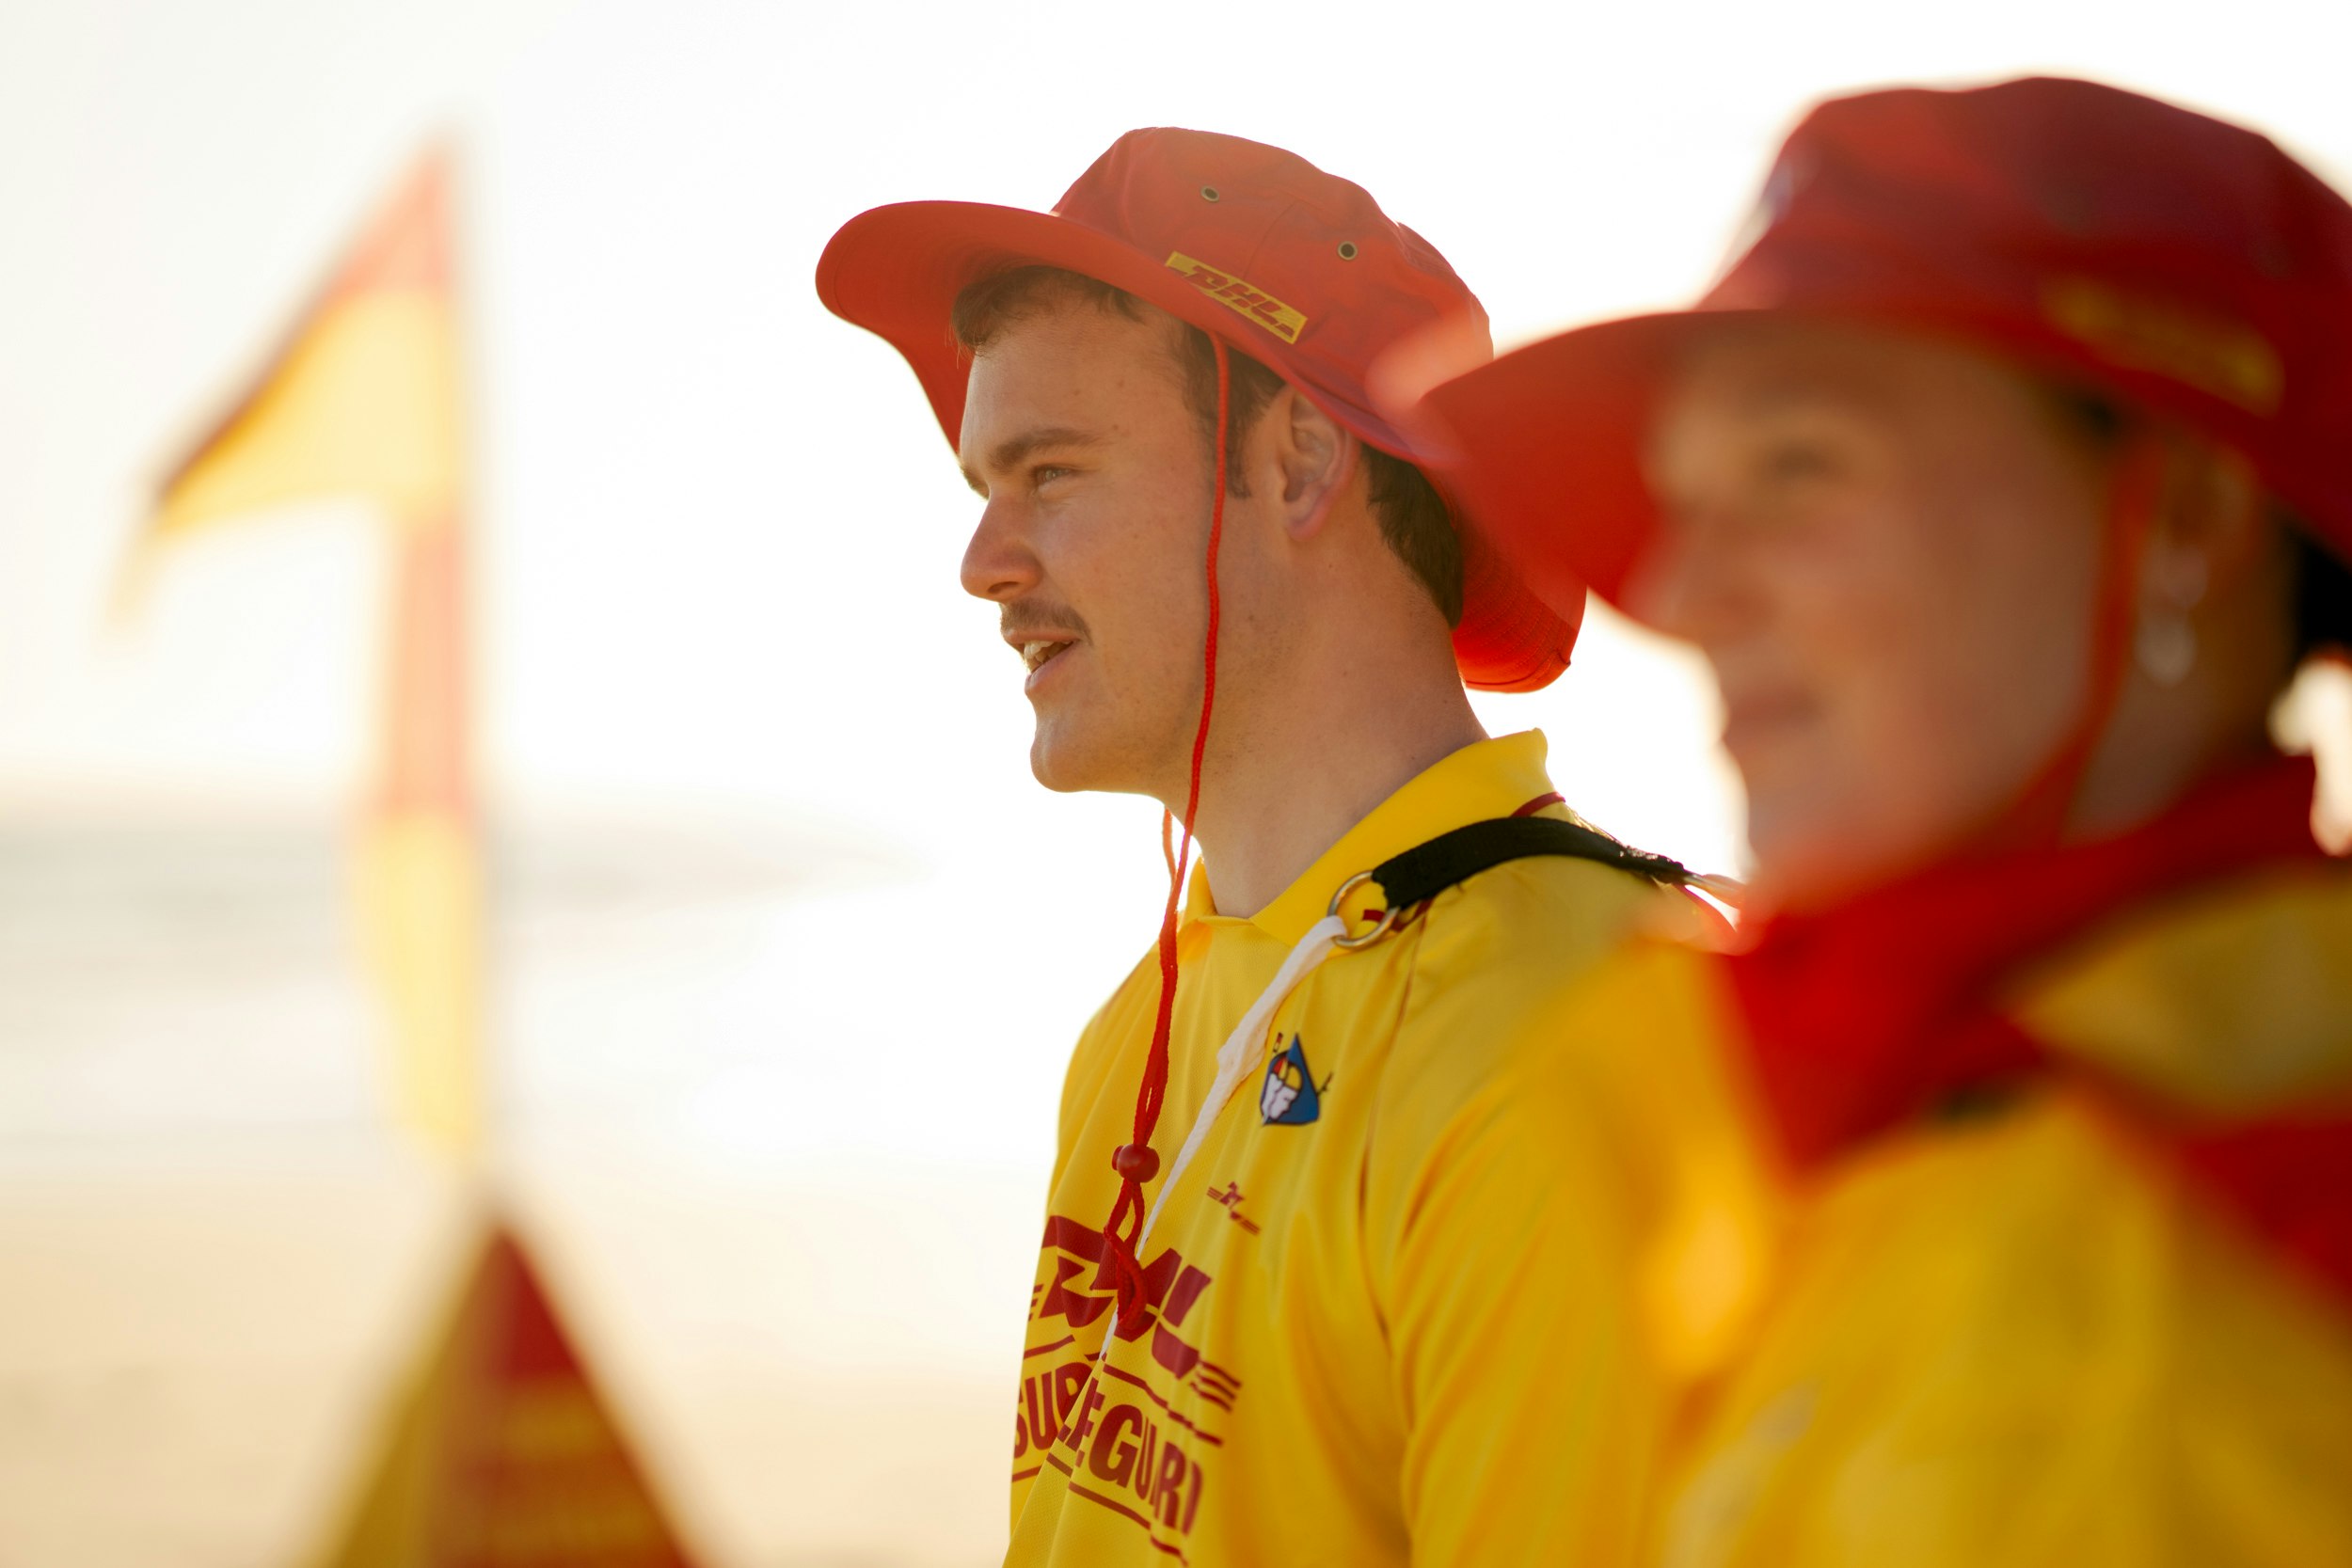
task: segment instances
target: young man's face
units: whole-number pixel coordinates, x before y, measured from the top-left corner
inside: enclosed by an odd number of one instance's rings
[[[1725,743],[1745,778],[1758,879],[1796,903],[1838,895],[1937,857],[1998,816],[2058,747],[2084,705],[2105,490],[2100,463],[2064,431],[2051,397],[1994,359],[1924,340],[1821,325],[1776,325],[1717,340],[1692,359],[1663,403],[1652,435],[1650,475],[1666,528],[1633,585],[1633,606],[1663,629],[1698,642],[1716,669],[1726,707]]]
[[[958,455],[967,478],[986,503],[961,564],[965,590],[1000,605],[1003,634],[1022,662],[1007,661],[1008,679],[1023,676],[1036,719],[1032,770],[1050,789],[1134,791],[1167,797],[1180,784],[1200,702],[1206,601],[1203,570],[1213,479],[1202,426],[1184,400],[1170,319],[1150,311],[1142,323],[1080,299],[1047,307],[1007,326],[973,361]]]

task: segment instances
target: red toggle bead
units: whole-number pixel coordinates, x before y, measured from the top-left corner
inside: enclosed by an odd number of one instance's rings
[[[1159,1159],[1154,1150],[1147,1145],[1120,1145],[1113,1153],[1110,1164],[1117,1173],[1139,1183],[1151,1180],[1159,1171]]]

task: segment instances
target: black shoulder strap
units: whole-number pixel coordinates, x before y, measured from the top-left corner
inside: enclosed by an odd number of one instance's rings
[[[1584,824],[1564,819],[1529,816],[1484,820],[1453,830],[1386,861],[1370,874],[1382,889],[1389,909],[1401,911],[1493,867],[1518,859],[1544,856],[1580,858],[1610,865],[1663,884],[1683,885],[1692,881],[1692,874],[1673,859],[1636,850]]]

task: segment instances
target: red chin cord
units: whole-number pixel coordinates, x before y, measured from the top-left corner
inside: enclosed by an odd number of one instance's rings
[[[1142,1186],[1158,1173],[1160,1160],[1150,1145],[1166,1095],[1173,1007],[1178,978],[1177,927],[1179,905],[1192,845],[1205,749],[1216,695],[1220,619],[1218,562],[1228,477],[1228,422],[1230,404],[1230,360],[1223,340],[1211,335],[1216,372],[1213,504],[1205,563],[1207,605],[1202,700],[1191,752],[1181,847],[1174,844],[1170,814],[1163,813],[1162,845],[1169,879],[1157,949],[1161,980],[1152,1037],[1136,1094],[1131,1141],[1115,1150],[1111,1164],[1120,1180],[1119,1195],[1105,1228],[1107,1264],[1116,1291],[1116,1314],[1122,1334],[1139,1332],[1146,1286],[1138,1253],[1146,1213]]]
[[[2120,459],[2111,484],[2104,528],[2103,555],[2091,635],[2087,691],[2076,720],[2008,812],[1994,823],[1987,847],[1996,850],[2043,850],[2059,843],[2087,772],[2113,718],[2130,667],[2141,566],[2169,473],[2169,452],[2160,436],[2144,433],[2134,436]]]

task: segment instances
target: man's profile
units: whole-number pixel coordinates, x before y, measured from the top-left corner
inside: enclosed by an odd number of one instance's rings
[[[896,345],[916,372],[982,509],[961,567],[966,590],[997,605],[1037,718],[1031,765],[1049,788],[1141,792],[1169,811],[1171,890],[1161,939],[1090,1022],[1072,1059],[1027,1324],[1012,1447],[1012,1562],[1322,1561],[1370,1564],[1544,1561],[1622,1538],[1633,1506],[1604,1457],[1589,1488],[1556,1485],[1562,1453],[1600,1451],[1646,1416],[1641,1382],[1619,1376],[1624,1323],[1564,1309],[1593,1268],[1627,1266],[1579,1215],[1578,1192],[1610,1177],[1518,1075],[1547,1046],[1534,1021],[1542,1004],[1636,918],[1686,927],[1700,919],[1669,863],[1637,856],[1569,816],[1545,773],[1542,736],[1485,736],[1463,687],[1539,688],[1565,667],[1582,595],[1550,607],[1481,546],[1366,389],[1378,356],[1422,333],[1486,342],[1484,311],[1438,253],[1354,186],[1273,147],[1196,132],[1151,129],[1122,136],[1047,214],[946,202],[876,209],[837,234],[818,271],[825,303]],[[1177,870],[1195,837],[1204,854],[1178,910]]]

